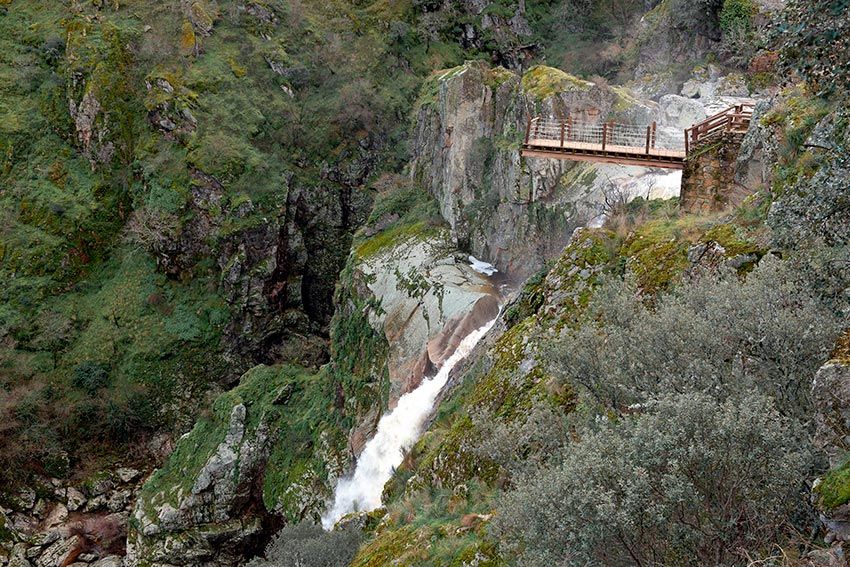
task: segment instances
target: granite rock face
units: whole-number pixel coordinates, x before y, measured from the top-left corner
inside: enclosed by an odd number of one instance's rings
[[[816,408],[815,421],[816,428],[815,439],[816,445],[828,455],[830,466],[835,467],[841,464],[846,453],[850,446],[850,366],[838,361],[830,361],[819,369],[813,381],[812,388],[812,397]]]
[[[40,476],[32,478],[32,487],[24,488],[3,503],[11,509],[0,508],[0,564],[21,567],[53,567],[59,565],[85,565],[90,564],[123,567],[123,556],[130,508],[138,490],[142,472],[126,467],[112,471],[101,471],[76,484],[71,484],[66,480]]]
[[[658,110],[654,103],[639,101],[627,88],[603,86],[584,81],[556,69],[539,66],[531,68],[521,77],[502,68],[491,68],[482,62],[472,62],[436,75],[425,88],[413,137],[412,178],[426,188],[438,201],[442,215],[451,227],[452,238],[458,247],[492,263],[513,278],[523,279],[536,271],[548,259],[556,257],[568,241],[573,230],[599,215],[609,179],[598,166],[550,159],[522,158],[519,152],[530,116],[540,116],[600,122],[605,120],[649,124]],[[645,170],[631,168],[614,174],[623,177],[639,177]]]
[[[387,365],[390,387],[388,404],[391,408],[400,396],[415,388],[425,376],[430,375],[450,356],[464,336],[494,317],[498,311],[498,292],[489,280],[472,269],[467,258],[454,249],[447,230],[441,229],[434,234],[409,238],[378,254],[364,259],[356,265],[354,278],[366,283],[362,290],[367,296],[364,301],[381,306],[369,312],[369,321],[375,331],[384,335],[389,346]]]
[[[847,500],[847,457],[850,446],[850,354],[850,330],[840,338],[832,358],[817,371],[812,383],[812,399],[815,409],[814,418],[815,432],[813,440],[816,447],[824,452],[828,458],[831,469],[822,477],[816,480],[813,485],[812,501],[827,532],[825,540],[831,547],[832,555],[845,558],[847,544],[850,540],[850,504]]]
[[[252,512],[252,502],[262,501],[256,491],[269,450],[269,430],[261,415],[258,424],[252,427],[248,425],[248,410],[244,404],[238,403],[231,408],[225,435],[198,470],[185,470],[192,476],[190,489],[186,491],[176,486],[166,488],[177,493],[156,492],[138,499],[132,516],[133,528],[127,543],[127,564],[131,566],[182,565],[233,565],[239,563],[248,549],[263,532],[263,509],[261,503],[259,513]]]

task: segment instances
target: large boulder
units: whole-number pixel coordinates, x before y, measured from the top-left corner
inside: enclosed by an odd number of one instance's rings
[[[812,393],[813,401],[817,410],[815,417],[816,432],[814,440],[818,448],[826,452],[831,466],[835,467],[840,465],[850,447],[850,365],[834,359],[821,367],[815,376],[812,387]]]
[[[850,462],[848,458],[850,447],[850,330],[839,340],[832,359],[820,368],[812,382],[812,398],[815,408],[814,423],[816,427],[814,441],[817,447],[827,454],[831,469],[814,483],[812,499],[818,509],[821,521],[827,530],[827,543],[833,543],[843,554],[843,548],[850,539]]]
[[[415,388],[426,375],[431,375],[452,354],[459,343],[468,333],[495,317],[498,311],[498,292],[489,280],[471,267],[469,259],[454,248],[448,230],[444,228],[435,228],[421,233],[413,231],[401,237],[398,242],[356,260],[353,277],[366,284],[360,288],[365,296],[361,299],[375,307],[369,311],[369,322],[375,331],[384,335],[389,346],[387,365],[390,386],[388,404],[391,408],[400,396]]]

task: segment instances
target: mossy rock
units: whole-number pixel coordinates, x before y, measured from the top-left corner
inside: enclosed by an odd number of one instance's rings
[[[814,492],[818,495],[818,507],[822,510],[827,511],[850,502],[850,454],[843,464],[827,472],[822,478],[820,483],[814,488]]]
[[[660,220],[647,223],[639,227],[623,244],[622,255],[627,258],[626,269],[634,276],[641,291],[646,295],[651,296],[668,288],[681,277],[689,265],[687,254],[691,241],[683,237],[681,227],[675,222]]]
[[[710,229],[700,238],[700,242],[716,242],[726,250],[726,255],[730,257],[744,255],[755,255],[759,257],[765,253],[765,250],[750,240],[742,228],[733,224],[727,223],[722,223]]]
[[[199,472],[227,435],[232,408],[241,403],[246,406],[245,439],[250,437],[262,423],[271,431],[273,448],[265,474],[264,498],[269,509],[290,509],[289,503],[283,498],[289,486],[303,480],[306,472],[319,468],[321,464],[313,462],[315,438],[321,430],[320,422],[333,414],[328,411],[331,402],[316,395],[317,379],[303,369],[292,366],[272,367],[258,366],[246,373],[236,388],[218,397],[214,403],[211,415],[198,421],[190,433],[182,438],[162,468],[156,471],[144,484],[140,497],[150,518],[157,516],[152,510],[166,502],[177,508],[179,494],[188,494]],[[281,447],[287,456],[283,459],[277,456]]]
[[[432,534],[430,529],[417,529],[407,526],[400,529],[383,531],[378,534],[375,539],[363,546],[352,562],[350,567],[383,567],[387,565],[405,565],[424,564],[428,558],[429,545]]]
[[[523,91],[537,100],[541,101],[561,92],[588,92],[596,86],[592,82],[585,81],[556,68],[538,65],[528,70],[523,76],[521,82]]]
[[[472,420],[467,414],[456,420],[439,445],[428,454],[424,456],[418,469],[421,475],[429,480],[428,484],[434,484],[451,489],[472,479],[477,478],[486,483],[492,483],[496,478],[499,472],[498,466],[477,454],[473,451],[477,441],[477,434]]]

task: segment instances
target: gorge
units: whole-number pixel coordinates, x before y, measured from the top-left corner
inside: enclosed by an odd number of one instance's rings
[[[236,0],[0,1],[0,567],[227,567],[434,565],[461,567],[516,565],[760,565],[826,567],[845,565],[850,523],[848,353],[850,257],[850,160],[847,153],[850,7],[845,0],[464,0],[358,1]],[[726,108],[753,104],[748,128],[706,142],[687,156],[684,173],[644,167],[524,157],[521,150],[530,118],[656,126],[659,148],[680,139],[685,129]]]

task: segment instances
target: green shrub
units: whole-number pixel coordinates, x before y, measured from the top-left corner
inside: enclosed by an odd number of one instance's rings
[[[752,0],[725,0],[720,14],[719,21],[721,30],[726,34],[744,34],[750,31],[752,27],[754,17],[757,13],[757,8]]]
[[[108,402],[106,406],[104,425],[106,437],[115,442],[119,443],[124,440],[136,437],[140,432],[154,429],[160,424],[159,413],[153,397],[143,389],[130,391],[124,398]]]
[[[76,366],[73,372],[72,381],[73,386],[93,396],[101,389],[109,385],[110,381],[109,367],[101,363],[93,361],[85,361]]]
[[[306,522],[284,527],[274,538],[266,549],[266,559],[255,559],[249,563],[247,567],[348,567],[358,550],[362,537],[361,533],[355,529],[338,530],[327,532],[320,527]]]
[[[800,481],[807,473],[810,457],[798,427],[780,417],[769,398],[755,394],[719,403],[706,394],[669,395],[647,405],[648,413],[618,421],[604,421],[597,431],[585,431],[578,442],[571,445],[558,465],[538,471],[516,483],[520,487],[505,497],[494,520],[494,534],[506,550],[520,550],[522,565],[537,566],[725,565],[738,564],[744,551],[756,556],[774,545],[805,504]]]
[[[831,299],[840,296],[840,287],[834,283],[829,266],[838,259],[810,251],[807,258],[784,262],[768,256],[742,282],[734,272],[698,278],[680,285],[675,292],[659,298],[653,308],[635,300],[635,292],[628,284],[609,282],[596,293],[589,309],[594,321],[570,333],[549,351],[561,378],[571,384],[582,385],[591,398],[616,412],[667,392],[704,391],[721,398],[737,393],[760,391],[774,398],[785,414],[805,416],[811,411],[809,392],[811,376],[828,356],[828,348],[842,330],[842,319]]]

